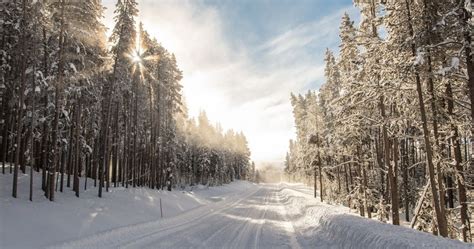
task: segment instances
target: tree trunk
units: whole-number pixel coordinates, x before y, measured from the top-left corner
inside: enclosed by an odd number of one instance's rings
[[[458,188],[458,193],[459,203],[461,207],[460,214],[461,221],[462,227],[461,225],[462,238],[464,242],[468,242],[468,229],[470,226],[468,216],[468,210],[467,195],[466,191],[464,170],[462,164],[462,157],[461,146],[459,140],[460,139],[459,134],[458,128],[455,124],[451,122],[451,130],[453,131],[451,141],[454,147],[454,153],[456,176]],[[448,113],[450,116],[454,116],[454,108],[452,88],[449,82],[447,86],[448,106]]]
[[[118,152],[119,148],[118,144],[120,140],[119,131],[119,103],[116,103],[115,116],[114,131],[114,135],[112,138],[112,151],[113,155],[112,164],[112,181],[114,185],[114,187],[117,187],[117,183],[118,163]]]
[[[370,219],[372,218],[371,214],[372,210],[369,204],[367,192],[367,181],[368,183],[367,176],[366,166],[365,163],[362,167],[363,186],[364,192],[364,205],[367,213],[367,217]]]
[[[463,46],[466,59],[467,77],[468,77],[467,84],[469,90],[469,94],[471,106],[470,111],[471,109],[471,151],[474,151],[474,89],[474,57],[472,49],[472,28],[470,27],[470,23],[472,16],[472,11],[471,13],[465,8],[462,7],[465,6],[465,0],[460,0],[460,4],[461,8],[459,14],[459,18],[464,30],[463,34],[464,40],[464,46]],[[474,161],[473,154],[471,154],[471,168],[474,168]],[[470,0],[471,8],[474,8],[474,0]]]
[[[133,172],[132,181],[133,187],[136,187],[139,174],[138,161],[138,80],[136,75],[133,84],[134,91],[133,108],[133,113],[134,111],[133,118],[133,159],[132,157],[133,163]]]
[[[36,116],[36,63],[33,67],[33,72],[32,87],[33,91],[32,93],[31,114],[32,112],[31,127],[31,150],[30,155],[31,153],[30,170],[30,181],[29,196],[29,200],[32,201],[33,199],[33,182],[34,174],[33,169],[36,165],[35,160],[35,144],[36,146],[35,138]],[[36,44],[34,50],[35,52],[35,56],[36,54]],[[36,32],[36,25],[34,29]]]
[[[348,197],[348,201],[347,206],[350,207],[351,205],[350,190],[349,181],[348,166],[346,163],[344,166],[345,185],[346,194]]]
[[[61,177],[60,184],[60,191],[63,192],[63,186],[64,174],[66,173],[67,174],[66,187],[70,188],[70,176],[72,171],[73,159],[74,152],[73,154],[74,137],[73,139],[74,131],[74,124],[69,127],[69,141],[67,151],[67,165],[65,168],[65,165],[61,164],[60,174],[61,173],[60,179]],[[73,118],[76,114],[77,109],[74,109],[72,114]],[[66,167],[67,172],[64,171]]]
[[[318,197],[317,196],[317,169],[313,162],[312,161],[313,168],[313,172],[314,184],[313,188],[314,186],[314,198]]]
[[[408,223],[410,221],[409,218],[409,214],[410,206],[409,208],[408,188],[408,167],[409,163],[408,158],[408,139],[404,139],[403,141],[402,139],[402,147],[401,145],[402,154],[401,161],[402,165],[403,191],[403,195],[405,214],[405,219]]]
[[[323,189],[323,185],[322,170],[322,164],[319,151],[318,149],[318,161],[319,173],[320,193],[320,201],[323,202],[323,193],[324,193]]]
[[[421,83],[420,75],[415,71],[416,92],[417,91],[419,105],[421,117],[424,141],[425,145],[426,153],[426,157],[430,183],[433,199],[433,204],[435,212],[438,225],[438,229],[441,236],[446,237],[448,236],[448,233],[446,217],[442,212],[440,207],[440,203],[438,194],[438,190],[436,186],[436,181],[435,177],[433,159],[432,146],[430,140],[430,134],[428,128],[428,124],[424,102],[423,93]],[[414,34],[412,23],[411,25],[412,20],[410,10],[410,5],[408,1],[409,0],[405,0],[407,11],[408,17],[409,31],[411,38]],[[413,43],[411,47],[413,56],[416,56],[416,45]]]
[[[2,156],[1,160],[2,164],[2,174],[5,174],[5,169],[7,158],[8,152],[8,148],[10,143],[8,138],[9,134],[8,132],[10,129],[11,124],[11,120],[13,116],[11,113],[10,108],[6,108],[5,112],[7,113],[4,119],[6,123],[4,126],[2,136],[2,149],[1,147],[2,152]]]
[[[75,127],[74,125],[75,133],[75,146],[74,144],[75,152],[75,157],[73,177],[73,189],[75,192],[76,197],[79,197],[79,170],[82,159],[80,156],[81,154],[81,149],[79,145],[79,143],[80,137],[79,132],[81,128],[81,116],[82,108],[81,101],[80,98],[77,104],[76,102],[76,106]]]
[[[434,92],[434,85],[433,80],[431,76],[427,77],[428,87],[428,91],[430,95],[430,103],[432,114],[433,130],[435,141],[435,148],[434,153],[439,153],[443,150],[440,147],[439,139],[437,111],[436,104],[436,96]],[[436,164],[436,171],[440,201],[440,211],[443,216],[446,216],[445,201],[445,191],[443,183],[443,175],[441,169],[441,163],[438,161]],[[432,76],[432,65],[430,53],[430,50],[428,50],[427,62],[428,66],[428,74]],[[429,27],[426,28],[429,29]]]
[[[22,118],[23,116],[24,94],[26,86],[26,61],[27,59],[25,54],[26,50],[26,0],[22,0],[22,19],[21,23],[22,29],[22,34],[20,39],[21,45],[21,50],[20,61],[21,59],[20,68],[20,74],[21,72],[20,81],[20,87],[18,93],[19,98],[18,99],[17,131],[16,138],[16,143],[13,145],[16,146],[15,152],[14,171],[13,180],[12,195],[15,199],[17,196],[18,166],[20,160],[21,134],[22,136],[23,124]]]
[[[104,171],[108,165],[108,138],[110,118],[111,102],[111,91],[110,86],[105,89],[106,96],[105,105],[105,109],[103,112],[103,117],[101,131],[102,131],[101,142],[99,143],[99,147],[101,152],[100,157],[98,168],[99,174],[99,180],[98,197],[102,197],[102,191],[104,184]]]
[[[391,188],[391,192],[392,212],[392,220],[394,225],[398,225],[400,224],[399,215],[399,203],[398,182],[398,170],[399,148],[399,143],[397,138],[396,137],[393,141],[393,164],[390,184]],[[389,163],[392,164],[392,162]]]
[[[388,133],[385,122],[382,126],[382,132],[384,147],[384,162],[385,166],[388,171],[387,178],[387,182],[389,185],[391,201],[392,208],[391,209],[392,223],[395,225],[399,225],[399,213],[398,196],[398,192],[396,180],[396,172],[394,166],[396,158],[394,157],[398,154],[395,151],[397,147],[396,142],[391,143],[388,136]],[[381,96],[379,102],[379,108],[383,119],[386,120],[386,115],[385,111],[384,98],[385,97]],[[390,155],[393,150],[393,165],[390,159]],[[392,143],[394,148],[392,150]]]
[[[53,124],[52,145],[51,143],[53,155],[52,166],[49,171],[49,178],[48,182],[49,186],[48,191],[48,197],[50,201],[54,201],[55,179],[56,171],[58,167],[59,162],[58,158],[58,154],[60,150],[57,145],[58,141],[59,131],[59,121],[60,115],[62,108],[62,92],[64,81],[63,83],[64,60],[63,55],[64,51],[65,35],[64,7],[65,3],[63,0],[61,2],[61,14],[60,16],[61,20],[59,40],[59,49],[58,56],[59,60],[58,67],[58,79],[55,86],[56,90],[55,103],[55,114]]]

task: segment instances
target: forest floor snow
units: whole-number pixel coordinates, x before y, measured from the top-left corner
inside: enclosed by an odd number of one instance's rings
[[[112,229],[161,219],[160,198],[162,203],[163,219],[175,216],[195,208],[208,205],[238,192],[253,188],[254,184],[244,181],[238,181],[218,187],[209,187],[200,185],[185,189],[169,191],[144,188],[138,188],[110,187],[108,192],[103,189],[103,198],[98,198],[98,188],[94,187],[92,179],[88,179],[87,190],[83,191],[85,178],[80,178],[80,198],[75,197],[73,190],[64,184],[63,192],[56,192],[55,201],[51,202],[45,198],[41,189],[41,174],[35,172],[34,183],[33,202],[29,202],[29,174],[23,174],[19,170],[18,189],[18,199],[11,197],[12,183],[12,175],[7,167],[6,175],[0,174],[0,248],[41,248],[66,241],[74,240],[92,235]]]
[[[39,174],[35,175],[34,202],[28,202],[28,189],[29,175],[20,174],[19,183],[19,199],[11,198],[11,174],[0,175],[0,248],[207,248],[385,248],[474,248],[472,244],[436,237],[430,234],[359,217],[351,213],[348,208],[326,204],[314,199],[311,189],[300,184],[257,184],[241,181],[217,187],[199,187],[182,191],[175,190],[171,192],[154,190],[146,188],[113,188],[101,198],[97,198],[97,189],[91,186],[77,199],[69,188],[58,194],[55,202],[51,203],[41,195]],[[160,212],[160,198],[163,206],[163,219]]]

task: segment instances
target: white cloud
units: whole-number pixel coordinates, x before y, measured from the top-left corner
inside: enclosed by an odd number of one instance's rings
[[[280,55],[290,53],[296,50],[305,50],[306,47],[310,45],[319,43],[323,45],[334,45],[335,41],[337,41],[337,36],[339,24],[342,16],[344,12],[351,9],[349,6],[312,22],[300,24],[269,41],[261,46],[261,50],[267,50],[270,55]]]
[[[342,11],[335,13],[315,22],[301,24],[266,42],[257,49],[231,46],[228,35],[231,30],[224,30],[222,22],[225,17],[214,8],[194,1],[140,1],[140,19],[149,33],[154,36],[170,51],[176,54],[178,63],[184,74],[183,82],[185,98],[191,115],[196,116],[202,108],[206,111],[212,122],[220,122],[225,129],[241,130],[246,134],[252,154],[252,159],[258,162],[282,162],[288,145],[288,140],[294,136],[292,112],[289,100],[289,92],[303,92],[317,81],[322,81],[323,71],[322,58],[316,58],[311,55],[309,45],[320,42],[333,45]],[[106,14],[106,18],[111,25],[113,6],[109,1],[105,1],[106,6],[110,8]]]

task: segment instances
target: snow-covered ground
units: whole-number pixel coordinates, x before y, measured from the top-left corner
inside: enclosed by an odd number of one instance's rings
[[[66,241],[74,240],[92,235],[115,228],[157,220],[161,219],[160,202],[161,198],[164,219],[172,217],[197,207],[206,206],[228,196],[255,187],[251,182],[239,181],[224,186],[207,188],[203,186],[199,186],[183,191],[176,190],[171,192],[154,190],[147,188],[110,188],[108,193],[104,191],[103,198],[97,198],[97,188],[93,188],[93,180],[88,179],[88,189],[84,193],[84,179],[81,179],[81,189],[80,198],[76,197],[70,188],[64,188],[64,193],[56,192],[56,202],[50,202],[44,197],[41,188],[41,174],[35,173],[33,203],[29,202],[29,174],[22,175],[20,170],[19,179],[18,199],[11,198],[12,175],[8,173],[4,175],[0,173],[0,248],[41,248]]]
[[[340,206],[335,206],[322,203],[312,198],[313,193],[311,189],[298,184],[281,184],[282,194],[288,198],[284,203],[289,217],[292,221],[301,247],[308,248],[423,248],[474,248],[474,245],[465,243],[455,240],[447,239],[435,236],[409,228],[382,223],[378,221],[360,217],[352,212],[349,208]]]
[[[40,196],[39,185],[35,185],[36,193],[35,201],[31,204],[27,199],[27,175],[20,178],[20,199],[10,198],[11,174],[0,176],[0,248],[42,248],[46,247],[61,248],[474,248],[470,245],[406,228],[385,224],[353,215],[347,208],[322,203],[312,198],[312,190],[299,184],[255,184],[241,181],[218,187],[208,188],[200,187],[193,190],[168,192],[146,189],[135,189],[113,188],[100,199],[96,195],[96,189],[92,188],[81,195],[80,199],[76,198],[70,190],[58,194],[57,202],[51,203]],[[161,197],[164,218],[160,217],[159,201]]]

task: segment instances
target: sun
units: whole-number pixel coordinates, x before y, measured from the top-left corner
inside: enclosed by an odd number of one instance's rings
[[[142,31],[141,26],[137,28],[140,30],[136,34],[135,45],[133,49],[131,46],[129,53],[125,54],[129,59],[131,63],[132,69],[131,73],[132,72],[133,74],[137,72],[139,73],[141,78],[144,78],[144,75],[147,71],[145,62],[150,61],[158,61],[160,56],[156,55],[151,55],[147,53],[147,48],[143,46],[141,38],[141,33]],[[155,78],[150,74],[146,74],[148,75],[152,78]]]
[[[132,54],[131,59],[133,63],[141,63],[142,61],[141,55],[140,55],[139,51],[136,51]]]

